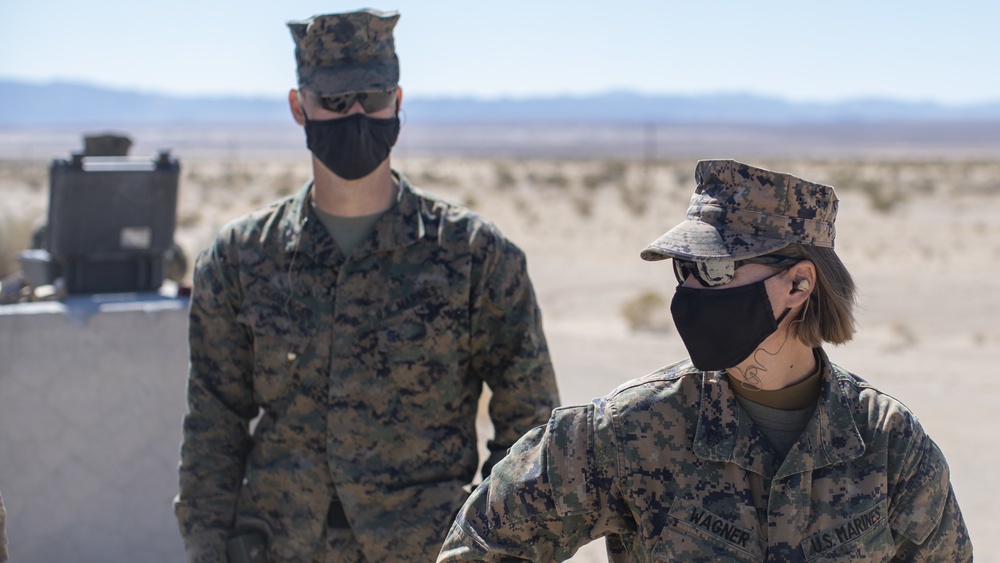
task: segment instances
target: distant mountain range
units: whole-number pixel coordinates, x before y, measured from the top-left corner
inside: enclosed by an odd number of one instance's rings
[[[830,103],[796,103],[777,98],[746,94],[676,95],[645,95],[624,91],[592,95],[489,99],[408,96],[403,104],[406,123],[454,125],[465,124],[557,123],[562,124],[610,123],[627,124],[651,123],[664,124],[730,123],[753,124],[985,121],[1000,121],[1000,101],[979,104],[951,105],[929,102],[911,102],[888,99],[860,99]],[[183,97],[122,90],[69,82],[38,84],[0,79],[0,127],[68,126],[191,125],[264,125],[288,122],[290,118],[285,98],[243,97]]]

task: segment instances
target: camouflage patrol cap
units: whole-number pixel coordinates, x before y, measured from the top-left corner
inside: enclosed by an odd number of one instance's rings
[[[362,10],[353,12],[320,15],[301,21],[292,21],[287,23],[296,46],[295,51],[299,87],[308,89],[321,96],[330,96],[347,92],[370,90],[388,90],[397,86],[399,75],[399,64],[394,48],[393,29],[399,17],[398,12],[381,12],[373,10]]]
[[[697,186],[689,204],[686,219],[641,251],[641,258],[652,261],[674,258],[699,261],[736,260],[764,255],[793,243],[830,248],[834,246],[835,228],[834,224],[838,208],[838,200],[833,187],[803,180],[792,175],[758,168],[732,160],[704,160],[697,163],[695,175]]]

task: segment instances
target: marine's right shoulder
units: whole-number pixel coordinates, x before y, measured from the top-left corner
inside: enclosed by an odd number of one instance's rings
[[[279,233],[286,231],[286,223],[293,220],[291,216],[298,199],[293,196],[289,196],[263,207],[251,211],[230,221],[220,228],[217,237],[218,242],[246,242],[252,240],[264,238],[272,231]]]
[[[295,218],[298,214],[296,196],[289,196],[235,218],[219,229],[211,243],[199,252],[195,265],[195,277],[206,267],[222,268],[231,271],[229,275],[235,277],[235,272],[248,264],[258,263],[268,257],[281,255],[289,240],[299,229]]]

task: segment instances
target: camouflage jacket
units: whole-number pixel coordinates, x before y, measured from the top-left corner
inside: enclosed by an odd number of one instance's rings
[[[590,405],[556,409],[546,427],[531,430],[494,469],[490,478],[475,491],[455,521],[438,561],[556,561],[568,559],[581,545],[604,535],[611,561],[768,561],[867,560],[971,561],[972,546],[949,480],[949,469],[942,454],[907,407],[857,377],[825,361],[823,391],[812,419],[785,459],[780,461],[735,399],[723,374],[698,372],[687,361],[626,384]]]
[[[330,499],[338,498],[368,561],[431,561],[437,553],[453,517],[468,495],[462,488],[474,479],[478,463],[475,417],[483,382],[493,391],[489,410],[496,434],[488,444],[495,462],[527,429],[544,424],[559,398],[524,254],[480,216],[419,191],[402,178],[398,202],[378,220],[372,233],[345,258],[309,205],[309,185],[297,194],[228,224],[197,260],[190,315],[190,366],[176,513],[190,561],[225,561],[224,539],[233,531],[258,530],[269,536],[271,561],[318,561],[339,559],[322,549]],[[252,436],[247,424],[261,412]]]
[[[0,563],[6,562],[8,559],[8,551],[6,533],[5,529],[6,515],[5,508],[4,508],[2,496],[0,496]]]

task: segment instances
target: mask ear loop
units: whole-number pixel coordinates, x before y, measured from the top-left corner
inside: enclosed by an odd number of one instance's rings
[[[755,365],[748,366],[745,370],[740,370],[736,368],[727,368],[734,370],[739,376],[741,387],[745,390],[753,392],[757,392],[762,390],[762,381],[759,373],[765,373],[768,371],[761,360],[757,358],[757,354],[762,352],[772,357],[777,356],[787,342],[793,325],[804,322],[805,318],[811,299],[807,298],[802,314],[796,319],[792,321],[786,331],[784,339],[778,349],[772,353],[761,347],[757,348],[752,355]],[[777,321],[779,325],[783,319],[792,309],[788,309],[781,315]]]

